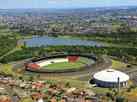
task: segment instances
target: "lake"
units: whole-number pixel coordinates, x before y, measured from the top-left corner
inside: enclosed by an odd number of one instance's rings
[[[55,37],[41,36],[43,37],[39,36],[33,36],[33,37],[29,39],[25,39],[23,40],[26,44],[27,46],[32,47],[49,46],[48,45],[52,46],[61,45],[74,45],[89,46],[95,46],[99,47],[103,46],[103,44],[95,41],[87,40],[74,39],[72,38],[73,39],[69,38],[59,38]]]

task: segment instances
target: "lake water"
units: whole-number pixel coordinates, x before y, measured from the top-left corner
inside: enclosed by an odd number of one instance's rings
[[[50,45],[54,46],[59,45],[75,45],[90,46],[96,46],[100,47],[104,45],[95,41],[90,41],[86,40],[74,39],[62,38],[52,37],[44,36],[40,37],[36,36],[34,37],[30,38],[32,39],[28,39],[22,40],[25,42],[27,46],[32,47],[46,46]]]

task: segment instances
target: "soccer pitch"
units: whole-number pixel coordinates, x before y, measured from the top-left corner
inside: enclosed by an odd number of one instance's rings
[[[56,70],[64,70],[75,69],[73,70],[78,69],[76,70],[80,69],[86,65],[92,63],[92,60],[87,58],[81,57],[80,57],[78,61],[74,62],[65,62],[53,63],[46,66],[43,66],[42,69],[45,69],[53,71]]]

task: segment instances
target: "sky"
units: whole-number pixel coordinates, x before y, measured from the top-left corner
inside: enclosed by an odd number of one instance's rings
[[[55,8],[57,9],[60,8],[58,9],[63,8],[81,8],[96,7],[104,7],[119,6],[137,6],[137,0],[0,0],[0,8],[3,9],[8,9],[12,8],[10,9],[17,8]]]

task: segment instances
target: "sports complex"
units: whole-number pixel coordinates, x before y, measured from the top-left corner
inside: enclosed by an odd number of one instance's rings
[[[73,72],[87,69],[88,68],[89,68],[95,63],[96,59],[95,57],[88,55],[78,55],[72,54],[74,55],[60,55],[48,56],[43,58],[37,59],[34,60],[34,59],[27,63],[25,66],[28,71],[40,72],[47,73],[58,73],[61,72],[59,73],[63,72],[61,73],[68,72]]]
[[[97,58],[91,55],[80,55],[72,54],[68,55],[62,54],[60,55],[52,55],[41,58],[35,59],[33,59],[25,64],[26,70],[29,71],[39,73],[49,73],[56,74],[61,73],[66,75],[66,74],[70,75],[70,72],[72,76],[73,75],[77,74],[78,75],[82,74],[81,72],[88,75],[89,73],[93,73],[92,74],[90,78],[93,79],[96,86],[103,87],[117,87],[119,83],[121,87],[126,87],[128,85],[129,77],[128,75],[124,73],[113,69],[103,68],[103,64],[101,64],[99,68],[94,68],[94,64],[97,64],[98,60]],[[119,82],[118,81],[119,78]],[[72,73],[73,72],[75,73]]]

